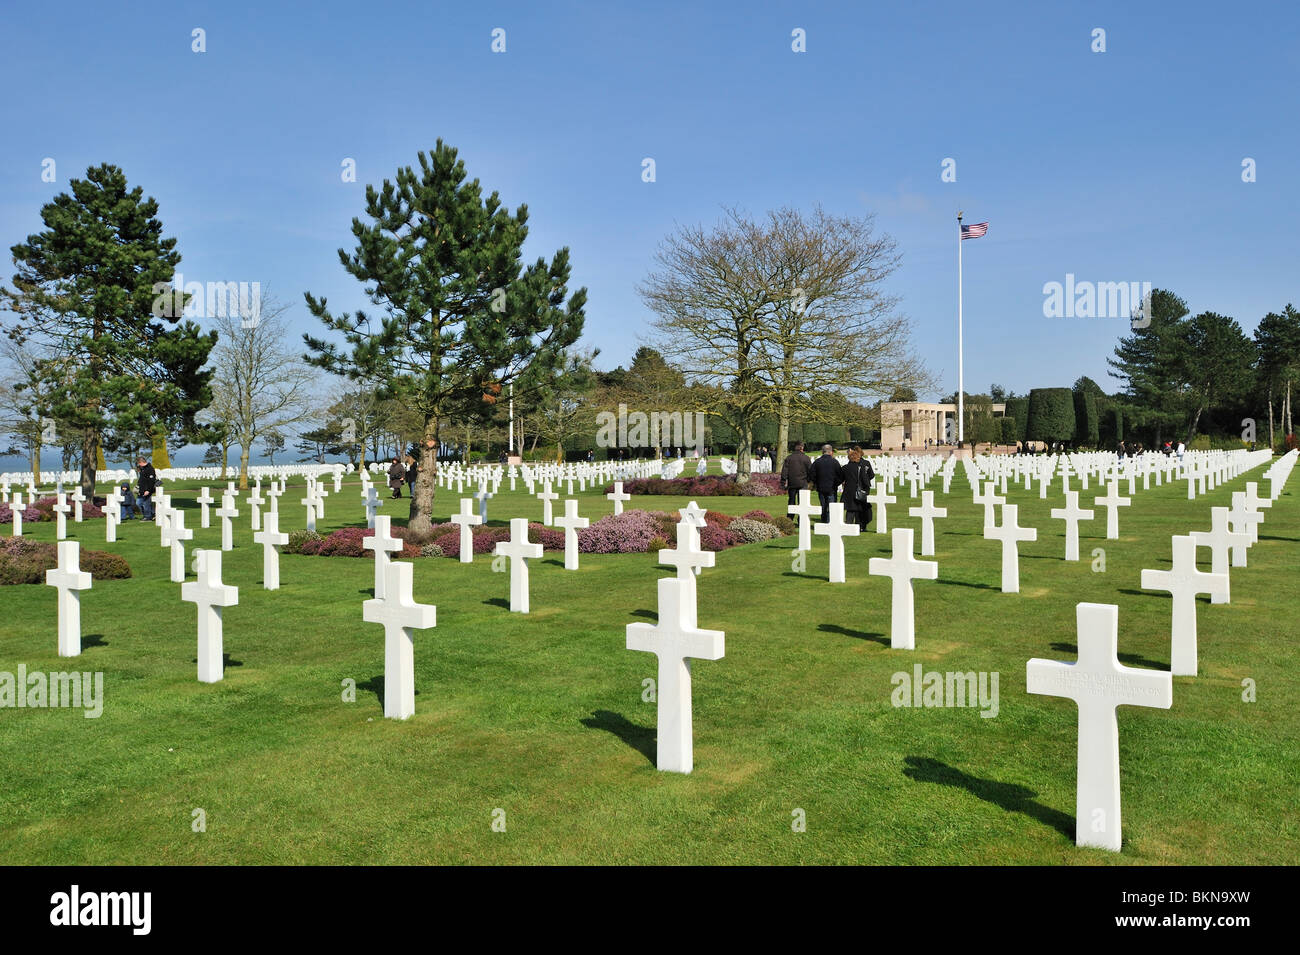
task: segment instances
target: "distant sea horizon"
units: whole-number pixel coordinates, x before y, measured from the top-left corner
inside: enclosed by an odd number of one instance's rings
[[[171,455],[172,466],[179,468],[191,468],[204,467],[203,457],[206,452],[205,446],[190,446]],[[30,461],[26,455],[0,456],[0,473],[25,472],[30,469]],[[41,457],[41,470],[47,472],[62,469],[62,455],[46,452]],[[110,455],[107,459],[108,470],[129,470],[132,465],[123,459],[117,459]],[[304,463],[291,454],[277,454],[273,465],[282,466]],[[250,466],[271,466],[272,462],[266,455],[252,455],[250,459]],[[326,455],[325,464],[341,463],[346,465],[349,460],[345,457]],[[239,468],[239,457],[235,453],[228,461],[229,469],[237,472]],[[73,464],[72,470],[79,470],[79,454]]]

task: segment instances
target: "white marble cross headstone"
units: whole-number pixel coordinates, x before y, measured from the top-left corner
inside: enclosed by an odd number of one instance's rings
[[[875,482],[872,493],[867,497],[874,507],[874,515],[876,527],[876,533],[882,534],[887,532],[887,504],[896,503],[897,498],[888,494],[887,481]]]
[[[186,574],[185,563],[184,542],[193,539],[193,529],[186,529],[184,525],[184,512],[176,508],[167,526],[162,529],[160,536],[161,546],[170,548],[170,578],[171,582],[184,583]]]
[[[1115,480],[1111,480],[1108,485],[1108,490],[1106,495],[1094,498],[1094,505],[1104,507],[1107,512],[1107,539],[1112,540],[1119,539],[1118,520],[1118,508],[1122,506],[1131,506],[1132,498],[1120,497],[1118,489],[1118,485]]]
[[[472,527],[482,524],[483,520],[481,516],[473,513],[473,498],[461,498],[461,507],[460,512],[451,514],[450,521],[459,526],[459,562],[464,563],[473,563],[473,544]]]
[[[829,538],[829,583],[845,583],[845,574],[844,547],[843,538],[847,536],[858,536],[860,528],[855,524],[845,524],[844,519],[844,505],[841,501],[829,504],[829,522],[816,524],[815,534]]]
[[[511,541],[496,543],[494,554],[510,557],[511,583],[510,612],[529,613],[529,579],[528,558],[542,558],[544,548],[541,544],[528,542],[528,521],[524,518],[513,518],[511,522]]]
[[[620,480],[614,483],[614,489],[612,493],[606,495],[607,499],[612,501],[614,505],[614,514],[618,515],[623,513],[623,507],[624,503],[631,500],[631,495],[623,492],[623,484]]]
[[[83,505],[87,499],[84,494],[81,487],[77,486],[74,490],[70,498],[73,505],[73,513],[74,523],[79,523],[83,522]]]
[[[869,574],[887,576],[892,579],[891,607],[891,649],[915,650],[915,631],[913,578],[937,580],[938,564],[932,561],[918,561],[913,558],[913,530],[909,528],[895,528],[892,533],[892,558],[873,557],[869,561]]]
[[[1033,528],[1023,528],[1018,526],[1018,505],[1003,504],[1002,509],[1002,525],[984,531],[984,539],[994,539],[1002,541],[1002,593],[1019,593],[1018,542],[1023,541],[1036,541],[1038,532]]]
[[[217,509],[215,513],[221,520],[221,551],[231,551],[233,546],[232,535],[232,518],[239,517],[239,512],[235,506],[235,498],[232,493],[228,492],[223,494],[221,507]]]
[[[690,658],[715,660],[723,658],[725,650],[725,634],[720,631],[698,629],[691,613],[685,606],[689,584],[674,578],[661,578],[658,582],[658,622],[654,625],[639,622],[627,625],[626,644],[628,649],[654,653],[658,659],[658,673],[656,687],[657,717],[657,768],[661,771],[689,773],[693,770],[692,680]]]
[[[58,566],[46,571],[46,584],[57,589],[57,623],[58,657],[78,656],[81,651],[80,591],[92,588],[92,575],[79,569],[80,544],[76,541],[64,541],[57,544]]]
[[[66,502],[66,495],[62,492],[57,493],[57,503],[52,508],[56,515],[56,539],[62,541],[66,536],[66,516],[72,507]]]
[[[488,520],[488,515],[487,504],[488,500],[494,497],[494,493],[488,491],[485,486],[481,486],[478,491],[473,497],[479,501],[479,515],[481,519],[481,523],[486,524]]]
[[[23,534],[23,515],[24,509],[22,493],[15,491],[11,501],[12,537],[21,537]]]
[[[197,581],[182,583],[181,600],[197,604],[198,609],[197,646],[197,669],[199,682],[214,683],[224,679],[222,608],[238,604],[238,588],[221,583],[222,553],[214,550],[197,550],[195,554],[197,561]]]
[[[264,519],[262,529],[253,535],[254,542],[262,545],[264,549],[263,572],[264,590],[278,590],[280,586],[279,563],[279,553],[276,547],[288,544],[288,534],[278,531],[278,513],[268,512]]]
[[[1094,512],[1090,509],[1082,509],[1078,507],[1078,492],[1069,490],[1066,494],[1066,508],[1053,508],[1049,515],[1054,519],[1060,519],[1066,521],[1065,561],[1079,561],[1079,549],[1078,526],[1081,520],[1091,520],[1094,516]]]
[[[577,570],[579,566],[578,530],[586,528],[590,525],[590,519],[578,516],[578,503],[576,499],[570,498],[565,501],[565,512],[564,516],[554,521],[555,526],[562,528],[565,534],[565,570]]]
[[[1258,526],[1265,520],[1262,513],[1249,507],[1247,504],[1244,492],[1237,491],[1232,493],[1231,500],[1232,506],[1229,514],[1230,522],[1236,527],[1244,530],[1250,537],[1250,547],[1258,541]]]
[[[678,509],[679,516],[689,527],[691,542],[689,546],[695,550],[700,550],[700,539],[699,530],[707,525],[707,513],[705,509],[699,507],[696,501],[692,500],[687,506]],[[701,572],[701,565],[696,565],[693,571],[697,577]],[[679,548],[680,544],[680,531],[679,533]]]
[[[544,490],[535,496],[542,501],[544,506],[544,513],[542,523],[548,526],[552,525],[553,511],[553,502],[560,496],[552,490],[551,480],[544,481]]]
[[[375,525],[376,510],[384,503],[379,497],[373,485],[367,487],[367,491],[363,496],[366,513],[368,529],[373,529]]]
[[[1146,569],[1141,570],[1141,588],[1168,591],[1172,594],[1171,657],[1171,671],[1173,675],[1195,676],[1197,672],[1198,649],[1197,645],[1196,594],[1221,592],[1226,596],[1229,592],[1228,575],[1202,572],[1196,568],[1196,542],[1191,536],[1179,535],[1172,538],[1172,565],[1169,571]]]
[[[798,504],[790,504],[787,508],[788,514],[797,516],[799,520],[798,533],[798,550],[806,551],[811,549],[812,518],[820,515],[820,506],[811,503],[811,489],[801,489],[797,491],[798,499]]]
[[[922,556],[934,556],[934,526],[933,522],[935,518],[946,518],[948,509],[935,507],[933,499],[933,491],[927,489],[921,493],[922,506],[909,508],[909,516],[922,518],[922,540],[920,552]]]
[[[682,603],[689,625],[694,626],[696,621],[693,615],[696,607],[696,576],[703,567],[715,567],[716,553],[701,550],[699,546],[698,530],[686,517],[676,524],[676,549],[661,549],[658,553],[658,563],[673,566],[676,570],[676,576],[685,586]]]
[[[1005,503],[1005,498],[995,494],[995,482],[988,481],[984,485],[983,495],[976,493],[973,498],[973,503],[984,506],[984,526],[985,536],[995,525],[995,518],[994,509],[996,505]]]
[[[1210,549],[1212,558],[1211,572],[1229,578],[1229,551],[1239,547],[1244,551],[1249,545],[1249,535],[1242,533],[1233,533],[1229,528],[1229,509],[1225,507],[1212,507],[1212,526],[1209,532],[1194,531],[1190,533],[1197,546]],[[1230,587],[1225,587],[1222,592],[1216,591],[1211,593],[1211,604],[1228,603],[1230,598]]]
[[[403,548],[403,541],[390,535],[390,515],[377,516],[373,535],[364,539],[362,548],[374,552],[374,596],[382,600],[385,596],[386,570],[390,561],[389,554],[395,552],[400,553]]]
[[[249,492],[249,495],[246,500],[250,510],[251,524],[251,530],[257,533],[261,528],[261,514],[260,509],[265,503],[265,499],[261,497],[259,490],[255,489]]]
[[[315,533],[317,510],[316,512],[317,499],[313,491],[313,489],[309,488],[301,504],[307,509],[306,518],[306,529]]]
[[[1078,659],[1074,664],[1035,658],[1026,662],[1027,691],[1032,694],[1060,696],[1074,700],[1078,708],[1077,734],[1076,844],[1117,851],[1121,849],[1120,778],[1117,707],[1122,704],[1170,709],[1172,702],[1172,677],[1168,672],[1130,668],[1119,663],[1117,656],[1117,606],[1079,602],[1076,612]]]
[[[120,488],[114,487],[108,497],[104,508],[105,524],[105,540],[109,543],[116,542],[117,525],[121,522],[121,505]]]
[[[412,595],[413,565],[403,562],[393,562],[386,566],[385,597],[366,600],[363,604],[363,618],[365,622],[383,624],[385,631],[384,718],[404,720],[412,716],[415,710],[413,647],[413,630],[436,627],[436,610],[435,606],[415,603]]]

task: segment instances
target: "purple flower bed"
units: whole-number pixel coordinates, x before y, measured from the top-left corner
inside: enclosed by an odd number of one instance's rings
[[[45,572],[57,566],[57,549],[54,543],[33,541],[29,539],[11,537],[0,542],[0,585],[31,584],[44,584]],[[91,573],[95,580],[127,578],[131,576],[131,570],[125,559],[119,555],[100,551],[82,550],[79,556],[79,565],[81,570]]]
[[[497,543],[511,540],[511,529],[503,527],[490,528],[474,528],[471,539],[473,553],[477,555],[492,554]],[[564,533],[537,523],[530,522],[528,538],[532,543],[541,543],[545,551],[564,550]],[[437,544],[445,557],[460,559],[460,530],[456,525],[448,524],[450,531],[434,538],[431,543]]]
[[[363,540],[374,535],[373,529],[357,527],[346,527],[335,531],[320,540],[308,540],[303,543],[300,553],[314,556],[373,557],[373,551],[364,549]],[[408,533],[407,528],[399,526],[391,529],[392,536],[403,541],[403,546],[401,552],[390,552],[390,556],[396,558],[420,557],[420,545],[407,539]]]
[[[619,515],[609,515],[596,521],[586,528],[579,531],[579,550],[585,553],[646,553],[653,538],[669,540],[672,535],[665,530],[665,519],[671,525],[671,518],[661,513],[638,510],[628,510]]]
[[[772,496],[780,493],[779,475],[752,475],[748,482],[740,484],[731,476],[684,477],[672,479],[652,478],[636,479],[624,483],[624,491],[630,494],[684,496],[694,498],[716,496],[752,496],[759,497]],[[605,488],[605,493],[613,493],[613,484]]]

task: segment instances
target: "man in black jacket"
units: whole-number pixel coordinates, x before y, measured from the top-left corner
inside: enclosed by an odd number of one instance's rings
[[[833,455],[833,446],[825,443],[822,454],[811,466],[811,480],[818,493],[821,509],[821,523],[829,522],[829,505],[835,502],[837,489],[842,482],[842,467]]]
[[[798,491],[808,488],[813,461],[804,452],[804,444],[800,441],[794,446],[794,452],[787,456],[783,464],[780,475],[780,485],[788,491],[788,504],[793,505],[798,504]]]
[[[138,491],[138,502],[142,518],[151,522],[155,517],[154,506],[154,495],[157,484],[156,469],[142,456],[137,459]]]

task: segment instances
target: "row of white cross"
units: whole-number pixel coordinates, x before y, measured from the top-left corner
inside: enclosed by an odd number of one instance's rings
[[[1196,674],[1195,594],[1209,592],[1227,601],[1227,556],[1241,554],[1257,538],[1257,527],[1294,466],[1294,451],[1288,464],[1270,468],[1271,496],[1261,499],[1254,483],[1234,495],[1234,507],[1248,514],[1248,532],[1229,531],[1230,509],[1214,507],[1211,531],[1175,538],[1172,571],[1142,571],[1143,588],[1169,590],[1174,598],[1172,672],[1158,673],[1121,666],[1117,657],[1118,609],[1112,605],[1080,603],[1077,610],[1079,657],[1074,664],[1034,659],[1027,664],[1028,692],[1073,698],[1079,707],[1078,844],[1120,849],[1117,705],[1172,706],[1172,674]],[[659,769],[683,772],[692,771],[690,659],[721,659],[724,634],[698,628],[695,574],[714,563],[714,553],[700,551],[698,533],[705,515],[693,500],[677,526],[677,549],[660,551],[660,562],[676,567],[676,577],[659,580],[659,623],[627,625],[627,648],[657,653],[659,660]],[[363,544],[376,555],[375,597],[363,604],[363,619],[385,626],[385,716],[404,720],[414,713],[413,630],[436,626],[436,608],[413,602],[411,564],[389,562],[388,553],[401,550],[402,542],[392,536],[387,517],[377,517],[375,535]],[[212,683],[222,678],[221,608],[238,603],[238,589],[221,583],[221,552],[197,550],[198,581],[182,584],[182,599],[198,605],[198,680]],[[913,579],[937,579],[937,562],[913,560],[912,529],[895,528],[892,535],[893,557],[870,560],[870,573],[892,577],[891,647],[914,649]],[[59,655],[80,653],[80,591],[92,587],[91,576],[79,570],[79,543],[59,543],[59,566],[47,572],[47,583],[59,591]],[[542,547],[527,540],[528,520],[512,519],[510,541],[496,544],[496,553],[511,559],[511,609],[527,613],[527,560],[541,557]],[[1003,503],[1003,523],[986,528],[985,536],[1003,542],[1003,590],[1014,571],[1017,541],[1033,539],[1034,530],[1018,527],[1016,506]],[[856,535],[858,527],[843,523],[844,506],[831,504],[832,522],[816,527],[832,544],[831,579],[843,581],[843,537]],[[180,511],[170,508],[164,493],[158,503],[163,545],[172,547],[172,580],[177,579],[177,546],[191,538]],[[255,540],[266,547],[267,560],[288,537],[278,533],[278,516],[273,509]],[[569,567],[570,537],[587,520],[576,515],[577,501],[566,501],[566,553]],[[790,509],[801,517],[801,546],[811,545],[805,533],[812,510],[806,491]],[[462,561],[473,548],[465,538],[474,519],[470,499],[463,499],[461,515]],[[926,524],[947,513],[926,496],[923,507],[910,510]],[[1196,545],[1210,547],[1216,567],[1208,574],[1195,569]],[[1071,491],[1064,519],[1078,528],[1077,493]],[[217,515],[227,522],[233,509],[228,492]],[[264,567],[267,589],[273,589],[269,565]]]

